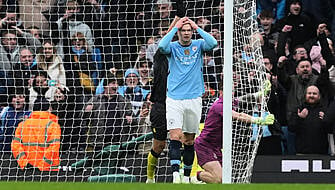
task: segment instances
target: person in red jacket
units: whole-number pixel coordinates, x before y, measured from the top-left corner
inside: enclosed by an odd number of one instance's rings
[[[15,159],[17,159],[18,164],[21,169],[23,169],[29,164],[37,168],[41,171],[58,171],[58,167],[60,162],[59,154],[61,131],[60,125],[58,123],[58,117],[55,115],[47,111],[34,111],[26,121],[20,122],[15,132],[15,135],[11,144],[12,151]]]

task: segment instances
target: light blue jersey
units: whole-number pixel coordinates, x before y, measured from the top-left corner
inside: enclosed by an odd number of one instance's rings
[[[193,99],[201,96],[205,91],[204,87],[203,72],[203,55],[204,51],[208,51],[212,49],[217,46],[217,42],[214,37],[199,28],[197,30],[200,35],[205,39],[203,40],[193,40],[189,46],[183,46],[177,41],[172,43],[171,41],[174,35],[178,30],[175,26],[160,42],[159,47],[160,51],[167,56],[169,63],[169,72],[167,84],[168,90],[167,95],[168,97],[176,100],[187,99]]]

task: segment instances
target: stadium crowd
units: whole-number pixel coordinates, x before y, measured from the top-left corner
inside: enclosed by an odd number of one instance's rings
[[[150,131],[149,117],[151,88],[154,80],[152,76],[154,55],[163,36],[167,34],[168,28],[175,16],[175,0],[129,0],[125,2],[116,0],[47,0],[43,1],[27,0],[0,0],[0,7],[0,119],[0,151],[4,154],[11,153],[11,146],[18,124],[36,111],[48,111],[57,116],[61,129],[60,150],[65,151],[76,151],[95,152],[110,144],[121,144]],[[257,154],[270,155],[320,154],[335,155],[334,134],[335,57],[334,45],[335,35],[335,3],[331,0],[257,0],[257,19],[259,31],[252,36],[260,40],[268,79],[272,82],[268,105],[269,111],[275,115],[276,122],[269,127],[269,133],[263,137]],[[199,27],[213,36],[219,44],[213,50],[205,53],[203,58],[204,66],[203,72],[206,90],[202,98],[203,105],[201,122],[204,122],[208,109],[219,96],[219,85],[222,81],[223,55],[223,31],[224,5],[222,0],[206,1],[186,1],[186,16],[193,19]],[[253,64],[254,58],[250,48],[246,45],[243,52],[234,52],[235,62]],[[240,73],[234,69],[234,80],[252,80],[252,73]],[[255,89],[245,89],[252,94]],[[150,147],[143,151],[148,152]]]

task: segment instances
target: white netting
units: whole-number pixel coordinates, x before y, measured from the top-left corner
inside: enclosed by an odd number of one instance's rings
[[[156,50],[158,41],[165,33],[175,14],[174,3],[170,4],[166,1],[156,0],[46,0],[42,1],[32,0],[3,0],[0,16],[1,20],[0,71],[1,132],[0,141],[1,147],[0,180],[51,181],[85,181],[89,180],[126,181],[144,181],[146,177],[146,158],[151,146],[151,137],[146,98],[150,92],[152,83],[152,57]],[[254,1],[241,2],[236,0],[234,19],[234,51],[237,56],[234,65],[238,82],[237,97],[259,90],[264,78],[259,42],[251,39],[256,29]],[[204,60],[204,74],[207,90],[203,102],[203,122],[209,107],[218,96],[218,85],[221,81],[223,48],[223,7],[219,0],[185,0],[186,15],[218,39],[219,45],[213,52],[206,53]],[[13,133],[18,123],[26,119],[32,110],[46,110],[50,105],[54,114],[58,116],[61,132],[59,154],[60,162],[57,171],[41,171],[31,166],[21,171],[15,158],[21,157],[19,147],[15,148],[17,152],[13,157],[11,145],[14,135],[20,147],[37,146],[45,151],[52,143],[57,143],[57,138],[52,136],[52,132],[42,133],[22,132],[20,137]],[[259,138],[252,142],[250,140],[251,131],[249,126],[241,126],[234,123],[233,176],[236,183],[249,181],[256,149]],[[171,181],[171,172],[165,150],[158,164],[157,181],[164,182]],[[125,79],[126,73],[130,76],[139,75],[142,83],[134,94],[127,91],[126,85],[131,85],[135,78]],[[239,102],[239,110],[251,114],[257,102]],[[116,90],[111,76],[115,76],[119,84],[118,92],[125,98],[110,97],[96,94],[111,93]],[[37,156],[33,165],[45,161]],[[28,135],[29,143],[22,141],[24,135]],[[102,92],[104,83],[112,84]],[[253,58],[253,64],[248,64],[248,57]],[[127,69],[136,67],[137,72]],[[260,110],[264,111],[264,106],[262,102]],[[36,119],[37,124],[42,125],[42,122]],[[107,178],[103,178],[108,174],[114,174]],[[45,140],[40,142],[41,134]]]
[[[238,97],[238,112],[243,112],[255,116],[263,116],[267,110],[266,103],[266,97],[262,95],[256,99],[245,99],[240,97],[248,96],[253,93],[258,93],[264,88],[266,77],[266,71],[262,59],[261,45],[259,39],[259,35],[257,28],[256,15],[255,8],[256,10],[255,1],[234,0],[233,18],[234,22],[233,36],[233,45],[234,59],[233,63],[235,90],[235,96]],[[237,183],[243,183],[250,182],[251,178],[253,165],[262,131],[260,130],[253,130],[251,125],[235,121],[233,121],[232,144],[232,182]]]

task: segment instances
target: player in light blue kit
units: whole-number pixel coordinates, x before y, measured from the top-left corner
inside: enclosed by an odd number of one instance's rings
[[[173,183],[189,183],[189,178],[194,158],[194,138],[198,131],[201,116],[202,106],[202,102],[201,97],[204,92],[203,67],[203,57],[204,51],[209,51],[217,46],[217,41],[209,34],[196,25],[193,21],[186,17],[184,17],[177,22],[175,26],[168,34],[163,37],[158,46],[161,53],[166,54],[169,64],[169,72],[167,84],[166,114],[167,122],[167,128],[170,133],[170,144],[169,149],[170,163],[172,167],[173,175]],[[184,166],[184,178],[180,179],[179,170],[181,159],[181,150],[182,144],[184,144],[183,158]],[[203,39],[197,40],[191,40],[192,36],[195,29]],[[171,42],[176,32],[178,35],[178,41]]]

